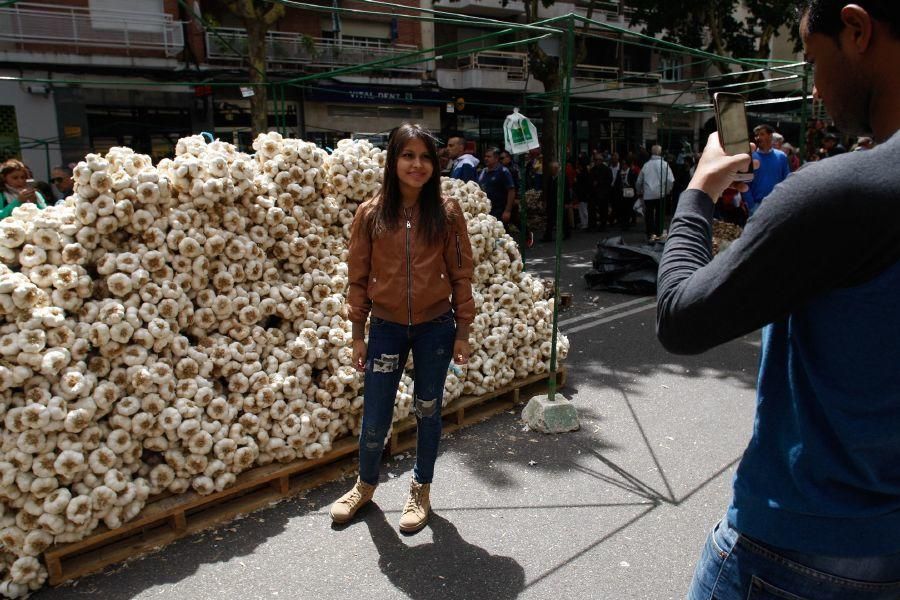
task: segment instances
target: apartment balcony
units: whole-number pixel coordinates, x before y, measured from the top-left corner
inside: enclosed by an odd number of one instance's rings
[[[0,60],[25,63],[46,62],[57,64],[92,64],[109,65],[136,64],[173,66],[175,57],[184,49],[183,24],[165,13],[137,15],[128,11],[102,10],[42,3],[19,2],[0,9]]]
[[[580,64],[574,67],[570,94],[574,98],[634,102],[653,105],[682,104],[706,101],[707,93],[703,90],[691,92],[686,84],[666,82],[659,72],[624,71],[621,76],[617,67]],[[439,87],[448,90],[479,89],[483,90],[540,93],[544,91],[543,85],[532,77],[528,78],[528,61],[526,53],[491,51],[481,51],[455,59],[455,64],[440,63],[435,73]]]
[[[439,86],[446,89],[522,90],[528,74],[527,53],[494,51],[481,51],[457,58],[453,69],[439,67],[436,71],[436,76]]]
[[[513,17],[524,13],[524,3],[520,0],[509,0],[507,3],[502,0],[435,0],[433,4],[434,9],[466,15],[488,17]]]
[[[268,33],[266,42],[267,66],[270,70],[293,69],[302,66],[319,69],[334,69],[353,66],[399,56],[418,50],[418,46],[406,44],[393,44],[384,40],[355,38],[351,41],[338,42],[332,39],[312,37],[296,33],[272,31]],[[240,64],[247,57],[247,36],[245,30],[234,28],[219,28],[206,33],[207,58],[212,63],[225,63]],[[425,62],[410,59],[410,63],[397,66],[388,65],[376,71],[408,74],[420,74],[425,72]]]

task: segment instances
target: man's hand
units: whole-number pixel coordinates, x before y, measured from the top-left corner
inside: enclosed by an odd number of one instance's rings
[[[352,345],[352,362],[357,371],[361,372],[365,372],[365,368],[367,355],[367,345],[365,341],[360,339],[361,340],[353,340]]]
[[[733,188],[741,192],[747,191],[748,187],[747,183],[736,182],[735,179],[739,171],[746,171],[750,164],[751,157],[748,153],[732,156],[727,155],[720,145],[718,132],[713,132],[709,137],[707,143],[688,188],[703,191],[715,202],[727,188]]]
[[[456,365],[462,365],[467,363],[471,354],[471,348],[468,340],[458,339],[454,341],[453,355],[453,359]]]
[[[501,220],[501,221],[505,223],[509,223],[511,219],[511,212],[510,210],[506,210],[502,213]]]

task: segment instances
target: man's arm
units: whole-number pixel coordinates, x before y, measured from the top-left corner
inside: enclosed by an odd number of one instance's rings
[[[681,195],[658,272],[657,336],[669,351],[684,354],[699,353],[781,319],[805,304],[809,299],[828,290],[860,284],[900,259],[900,240],[894,220],[889,216],[896,203],[890,183],[885,183],[881,197],[873,197],[871,186],[863,203],[858,196],[861,176],[853,161],[817,165],[794,174],[771,193],[772,201],[766,201],[748,222],[742,236],[712,261],[712,194],[719,194],[742,166],[740,157],[727,157],[712,136],[706,152],[719,155],[701,163],[688,190]],[[708,183],[714,162],[720,170],[718,182]],[[877,169],[864,177],[876,177]],[[825,239],[841,243],[822,243]]]

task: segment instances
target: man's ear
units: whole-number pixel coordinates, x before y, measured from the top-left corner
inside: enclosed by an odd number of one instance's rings
[[[872,18],[865,9],[855,4],[849,4],[841,10],[841,18],[844,25],[844,29],[841,33],[841,40],[842,46],[846,45],[848,49],[860,54],[864,53],[871,47],[874,26]]]

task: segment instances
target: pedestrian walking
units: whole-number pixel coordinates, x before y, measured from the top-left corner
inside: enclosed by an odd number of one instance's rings
[[[511,223],[513,206],[515,202],[516,194],[515,182],[511,173],[500,161],[500,151],[493,146],[486,151],[484,157],[485,167],[479,175],[478,182],[490,201],[490,214],[507,226]]]
[[[550,181],[548,190],[549,192],[544,199],[544,205],[546,220],[546,228],[543,236],[541,242],[549,242],[555,239],[558,199],[558,191],[560,172],[561,170],[559,161],[553,160],[549,165],[549,173]],[[571,234],[571,226],[563,210],[563,217],[562,225],[563,233],[563,239],[568,239]],[[563,206],[565,207],[571,204],[571,195],[569,187],[564,182],[563,189]]]
[[[450,177],[465,182],[477,180],[477,168],[480,161],[474,156],[466,152],[466,139],[464,135],[459,132],[449,137],[446,148],[450,161]]]
[[[589,207],[593,199],[592,179],[588,167],[586,156],[584,159],[579,161],[576,172],[574,191],[574,198],[578,206],[578,230],[587,230],[589,221]]]
[[[393,132],[388,144],[383,186],[379,195],[359,206],[352,225],[348,261],[349,275],[348,298],[349,319],[352,323],[353,364],[358,371],[365,373],[363,417],[359,443],[359,476],[353,488],[330,507],[333,522],[346,523],[372,498],[379,479],[379,468],[385,440],[392,421],[394,402],[403,370],[411,351],[415,367],[414,410],[417,422],[417,457],[409,495],[400,518],[400,530],[411,534],[425,526],[430,513],[430,491],[441,432],[441,410],[445,379],[451,358],[458,364],[467,363],[471,350],[467,338],[475,314],[471,284],[473,264],[465,217],[458,202],[440,196],[440,176],[436,145],[431,134],[419,125],[404,124]],[[368,344],[365,339],[366,320],[370,322]]]
[[[896,365],[900,352],[900,317],[895,304],[900,294],[900,222],[897,218],[900,184],[900,28],[900,4],[892,0],[808,0],[801,4],[800,32],[808,60],[815,65],[814,95],[822,99],[842,132],[872,135],[878,146],[867,152],[846,153],[802,168],[777,187],[749,221],[741,237],[712,261],[710,220],[715,200],[749,164],[749,155],[726,156],[715,133],[710,136],[691,186],[682,196],[660,264],[657,332],[663,346],[677,353],[698,353],[763,327],[755,421],[750,442],[737,467],[731,504],[703,548],[688,596],[690,600],[769,598],[884,600],[900,598],[900,379]]]
[[[593,157],[593,163],[590,169],[592,184],[592,196],[588,208],[588,228],[593,231],[604,231],[609,220],[609,205],[612,194],[613,176],[611,169],[604,161],[603,153],[595,151]]]
[[[652,240],[662,234],[660,206],[662,199],[666,197],[672,189],[674,184],[674,176],[670,167],[662,158],[662,147],[655,144],[651,149],[651,157],[643,166],[637,178],[635,187],[638,197],[642,199],[647,240]]]
[[[40,192],[35,189],[34,183],[29,181],[29,171],[25,164],[16,159],[9,159],[0,166],[0,208],[0,220],[8,217],[15,208],[25,203],[33,203],[42,209],[46,207],[46,201]]]

